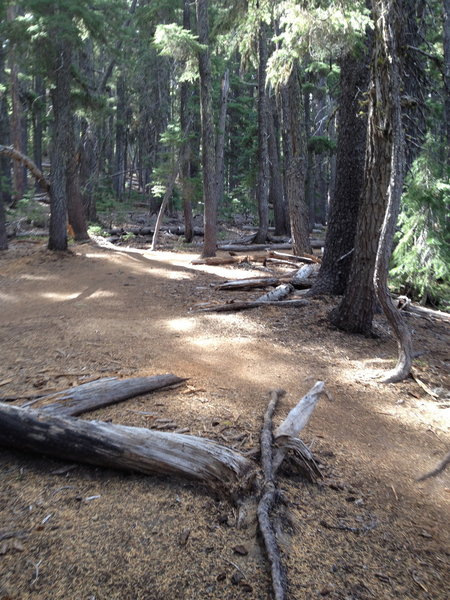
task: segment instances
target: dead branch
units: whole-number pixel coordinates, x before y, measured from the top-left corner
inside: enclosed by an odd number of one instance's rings
[[[259,525],[263,539],[271,569],[272,584],[275,600],[284,600],[286,597],[286,582],[282,565],[280,551],[277,543],[276,536],[270,517],[270,513],[276,501],[278,494],[274,476],[272,453],[272,419],[278,400],[284,392],[274,390],[271,394],[271,398],[264,417],[264,422],[261,434],[261,464],[264,477],[263,488],[263,493],[257,509],[258,519]]]
[[[429,478],[436,476],[446,469],[446,468],[450,463],[450,451],[434,469],[418,478],[417,481],[423,481]]]
[[[50,189],[50,184],[42,172],[29,157],[23,154],[12,146],[5,146],[0,144],[0,155],[6,156],[6,157],[19,162],[23,164],[30,172],[36,180],[41,186],[45,192],[49,193]]]
[[[24,404],[23,408],[39,403],[39,410],[47,414],[66,417],[75,416],[114,404],[130,398],[167,387],[183,383],[187,379],[171,374],[144,377],[137,377],[120,380],[115,377],[104,378],[41,397]]]
[[[310,303],[306,300],[300,299],[290,299],[292,300],[269,301],[260,301],[236,302],[232,302],[224,304],[219,304],[195,309],[195,312],[230,312],[250,309],[268,305],[280,307],[295,307],[306,306]]]

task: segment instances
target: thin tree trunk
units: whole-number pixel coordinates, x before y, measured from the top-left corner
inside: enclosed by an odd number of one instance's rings
[[[66,180],[68,211],[68,220],[73,230],[76,242],[89,239],[84,208],[81,195],[80,185],[79,162],[79,156],[76,150],[74,123],[74,118],[71,114],[70,121],[70,127],[67,132],[68,154],[67,163]]]
[[[184,143],[183,160],[180,171],[184,221],[185,229],[184,238],[187,243],[191,243],[194,236],[192,208],[192,203],[193,187],[191,179],[191,140],[187,134]],[[181,131],[189,131],[188,124],[192,118],[190,113],[189,100],[191,93],[191,84],[185,81],[180,84],[180,119]],[[191,10],[189,0],[183,0],[183,28],[188,31],[191,31]]]
[[[117,83],[117,101],[116,120],[115,143],[114,171],[113,180],[113,188],[119,201],[123,201],[125,192],[126,152],[127,122],[126,90],[125,79],[122,73],[118,78]]]
[[[305,181],[306,149],[305,136],[302,128],[303,118],[303,105],[297,64],[295,64],[288,82],[281,90],[283,117],[283,135],[285,143],[286,163],[285,169],[286,189],[293,242],[293,254],[300,255],[306,252],[311,254],[311,245],[309,240],[308,211],[305,201]]]
[[[387,207],[380,238],[375,265],[374,280],[376,295],[391,326],[397,338],[399,350],[398,362],[393,371],[386,375],[384,382],[395,382],[400,381],[409,375],[412,362],[412,344],[410,332],[400,313],[391,300],[387,284],[389,266],[403,186],[405,168],[404,137],[402,122],[400,63],[396,39],[401,27],[402,16],[399,11],[400,8],[394,0],[373,0],[373,10],[376,17],[386,59],[386,82],[380,82],[379,89],[384,95],[380,100],[387,109],[383,117],[388,121],[391,129],[392,143],[390,173],[390,179],[387,191]]]
[[[10,160],[6,157],[0,154],[0,250],[6,250],[8,246],[6,226],[6,217],[5,204],[10,203],[11,199],[10,187],[11,183],[10,170]],[[9,141],[9,126],[8,111],[6,95],[6,85],[7,79],[5,71],[6,53],[2,40],[0,38],[0,140]]]
[[[9,52],[10,78],[11,112],[10,131],[10,141],[14,148],[20,152],[24,153],[22,131],[22,104],[20,99],[19,80],[18,76],[19,72],[17,61],[15,44],[11,42]],[[25,185],[24,170],[20,162],[14,161],[13,166],[13,183],[14,203],[22,198],[25,190]],[[15,20],[16,14],[16,7],[10,4],[7,8],[7,20],[11,22]]]
[[[214,123],[212,97],[212,81],[209,49],[208,0],[196,0],[198,36],[199,42],[206,47],[198,52],[200,79],[201,121],[203,180],[204,202],[204,227],[205,231],[202,257],[215,256],[217,244],[217,196]]]
[[[229,72],[227,68],[224,74],[221,87],[221,97],[219,118],[216,145],[216,168],[217,190],[217,198],[218,206],[222,206],[224,195],[224,161],[225,139],[226,121],[229,90]]]
[[[259,25],[258,48],[259,65],[258,68],[258,166],[257,185],[256,189],[259,223],[258,230],[254,241],[258,244],[264,243],[267,239],[268,235],[269,219],[269,191],[270,179],[269,156],[268,133],[268,123],[270,115],[269,111],[267,90],[266,89],[266,74],[268,53],[267,40],[267,25],[261,21]]]
[[[44,82],[41,76],[36,76],[34,85],[35,97],[32,108],[33,122],[33,160],[38,169],[42,170],[42,154],[43,132],[43,118],[45,107],[45,97],[46,91]]]

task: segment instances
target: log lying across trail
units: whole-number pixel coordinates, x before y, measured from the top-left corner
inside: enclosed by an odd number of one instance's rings
[[[292,243],[288,242],[289,243],[278,243],[256,244],[226,244],[218,246],[218,250],[225,251],[244,252],[251,251],[274,250],[288,250],[292,249]],[[318,249],[324,247],[324,241],[322,240],[314,239],[310,241],[311,247]]]
[[[187,380],[171,374],[130,378],[121,380],[115,377],[104,378],[67,389],[28,402],[23,406],[25,407],[38,404],[41,412],[65,417],[76,416],[144,394],[160,389],[181,384]]]

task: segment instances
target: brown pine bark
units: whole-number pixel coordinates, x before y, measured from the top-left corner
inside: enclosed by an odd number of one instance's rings
[[[200,79],[201,125],[203,181],[204,211],[204,243],[201,257],[215,256],[217,244],[217,194],[215,148],[215,136],[212,97],[212,80],[209,47],[208,0],[196,0],[198,41],[206,47],[198,52],[198,56]]]
[[[306,147],[305,134],[302,128],[303,99],[301,91],[297,64],[295,64],[287,84],[281,88],[283,123],[283,132],[285,156],[285,168],[286,190],[293,243],[293,253],[299,255],[312,252],[309,238],[308,215],[308,209],[305,202]]]
[[[366,51],[366,55],[348,54],[341,61],[340,82],[341,94],[339,103],[336,178],[335,191],[330,205],[324,253],[318,277],[310,294],[343,294],[346,288],[352,260],[358,213],[364,177],[364,158],[367,124],[367,119],[361,115],[363,96],[367,88],[369,77],[368,55]]]
[[[51,186],[50,190],[51,210],[48,249],[62,251],[67,250],[67,224],[68,220],[67,183],[67,170],[70,158],[70,133],[72,125],[72,119],[70,95],[71,91],[71,49],[67,41],[61,39],[56,45],[53,68],[55,80],[55,86],[51,93],[53,112],[51,155]]]
[[[276,117],[277,109],[274,94],[268,98],[269,104],[268,133],[269,162],[270,172],[269,204],[272,204],[274,216],[275,235],[280,236],[289,235],[290,231],[286,203],[285,203],[279,147],[277,121]]]
[[[258,46],[258,55],[259,59],[258,72],[258,170],[256,191],[259,223],[254,242],[258,244],[266,242],[268,236],[269,218],[269,183],[270,179],[269,158],[268,133],[268,123],[270,115],[269,111],[267,90],[266,89],[266,74],[268,53],[267,42],[267,27],[262,21],[259,25]]]

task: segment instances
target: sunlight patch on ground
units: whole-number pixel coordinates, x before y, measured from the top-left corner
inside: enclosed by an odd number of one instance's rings
[[[193,274],[180,271],[169,271],[163,268],[149,267],[143,267],[143,271],[151,275],[155,275],[166,279],[177,280],[188,280],[193,278]]]
[[[28,274],[23,274],[19,276],[19,280],[20,279],[28,281],[47,281],[55,278],[50,275],[43,276],[30,274],[26,273]]]
[[[89,295],[88,297],[89,299],[106,298],[110,298],[115,296],[116,294],[110,291],[106,290],[96,290],[96,291]]]
[[[166,323],[166,327],[167,327],[175,331],[185,332],[192,331],[197,325],[196,320],[187,318],[179,318],[177,319],[171,319]]]
[[[4,301],[5,302],[14,303],[18,302],[18,300],[15,295],[8,294],[1,292],[0,293],[0,300]]]
[[[46,293],[41,293],[40,296],[49,300],[58,301],[65,301],[77,299],[81,294],[83,292],[78,292],[70,294],[68,293],[64,293],[44,292]]]

